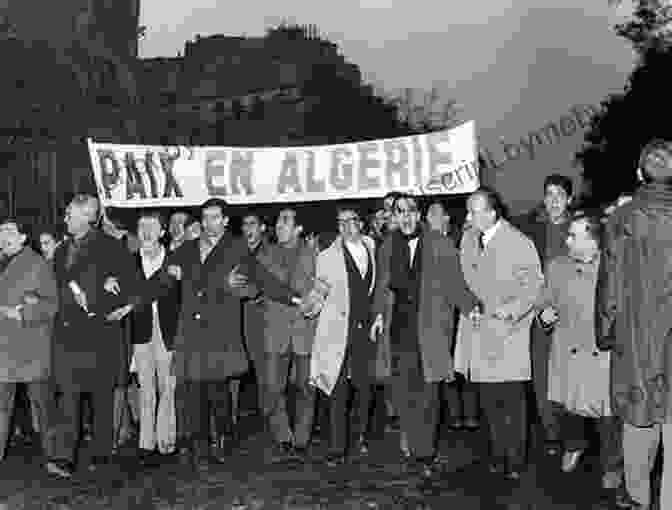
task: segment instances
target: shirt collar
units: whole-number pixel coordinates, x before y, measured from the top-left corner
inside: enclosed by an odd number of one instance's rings
[[[501,220],[498,220],[495,224],[486,230],[482,233],[482,238],[483,244],[485,247],[494,236],[501,225]]]

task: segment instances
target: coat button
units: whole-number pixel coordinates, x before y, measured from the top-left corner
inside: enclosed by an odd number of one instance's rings
[[[598,357],[599,355],[598,351],[594,351],[593,354],[594,357]]]
[[[195,313],[193,317],[194,317],[195,320],[200,320],[201,318],[201,314],[199,313]]]
[[[346,316],[346,312],[344,311],[342,311],[341,314],[344,318]]]
[[[574,355],[577,354],[577,350],[576,348],[572,348],[570,352]]]
[[[70,324],[68,323],[70,322],[64,321],[63,324],[64,327],[69,327]]]
[[[201,290],[197,292],[197,297],[201,298],[202,297],[204,296],[204,292]]]

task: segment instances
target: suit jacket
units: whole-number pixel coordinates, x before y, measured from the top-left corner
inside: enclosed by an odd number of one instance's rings
[[[546,254],[548,238],[548,225],[549,219],[542,205],[526,214],[513,219],[511,223],[532,241],[537,251],[543,269],[549,261],[546,258]],[[567,234],[570,222],[567,221],[559,227]]]
[[[458,252],[452,239],[435,232],[422,232],[421,252],[414,256],[421,256],[421,270],[420,293],[418,309],[418,340],[420,348],[424,375],[427,382],[438,382],[451,379],[454,375],[453,366],[452,347],[454,335],[454,312],[456,307],[469,312],[479,303],[474,293],[466,286],[460,267]],[[390,309],[390,264],[379,264],[374,303],[374,313],[383,315],[384,321],[388,324]],[[399,233],[395,232],[386,238],[381,251],[394,252],[393,248],[387,243],[406,242]]]
[[[164,343],[167,350],[172,350],[177,329],[180,304],[180,288],[178,284],[164,286],[156,299],[158,307],[159,323]],[[152,337],[153,329],[153,300],[147,300],[135,308],[131,314],[132,330],[132,344],[138,344],[150,343]],[[134,256],[135,258],[140,281],[151,284],[159,282],[161,278],[161,270],[167,268],[167,262],[170,255],[167,253],[162,267],[153,274],[149,279],[145,277],[140,252]]]
[[[464,234],[461,246],[461,262],[466,283],[483,304],[485,316],[479,328],[474,328],[471,321],[462,316],[455,355],[457,371],[470,376],[474,382],[496,382],[529,380],[531,375],[530,350],[530,326],[534,316],[533,311],[543,284],[540,261],[532,241],[505,220],[500,220],[501,224],[482,253],[479,247],[478,234],[474,229],[467,230]],[[501,320],[494,317],[494,312],[501,307],[513,316],[513,321]]]
[[[29,382],[47,379],[50,375],[53,319],[58,307],[58,294],[55,280],[50,265],[29,247],[25,247],[21,252],[14,257],[0,274],[0,306],[12,306],[21,305],[26,294],[36,295],[39,301],[35,304],[25,304],[22,310],[23,320],[19,321],[0,316],[0,382]]]
[[[56,382],[86,387],[92,384],[111,384],[118,376],[122,359],[121,343],[123,339],[121,323],[105,321],[105,316],[115,309],[128,303],[138,304],[138,280],[133,257],[117,240],[97,230],[92,230],[86,237],[85,243],[79,250],[71,266],[66,266],[70,242],[65,242],[57,248],[54,257],[54,271],[59,291],[59,306],[54,328],[53,367]],[[77,304],[69,283],[75,281],[87,296],[89,311],[96,315],[89,315]],[[118,297],[104,290],[105,279],[111,276],[118,279],[122,291]]]
[[[336,384],[346,353],[350,316],[350,292],[342,238],[338,237],[330,247],[320,253],[317,259],[316,277],[329,283],[330,290],[318,319],[315,340],[312,351],[310,375],[311,383],[329,395]],[[373,295],[375,280],[375,245],[373,240],[367,236],[363,238],[369,253],[373,271],[373,279],[369,291]],[[351,345],[351,362],[366,364],[368,355]]]

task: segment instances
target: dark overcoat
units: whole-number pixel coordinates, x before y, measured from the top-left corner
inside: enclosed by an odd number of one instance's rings
[[[71,266],[67,266],[69,242],[64,243],[58,247],[54,255],[54,270],[59,292],[59,305],[54,327],[53,358],[53,372],[56,383],[67,386],[72,385],[85,389],[99,384],[114,385],[121,369],[122,357],[121,343],[123,339],[121,323],[106,321],[105,316],[116,308],[135,301],[138,290],[138,276],[132,256],[117,240],[97,230],[92,230],[86,237],[86,241],[78,252]],[[89,315],[78,305],[69,284],[74,281],[87,295]],[[121,289],[119,297],[107,292],[104,288],[105,280],[110,276],[118,279]]]

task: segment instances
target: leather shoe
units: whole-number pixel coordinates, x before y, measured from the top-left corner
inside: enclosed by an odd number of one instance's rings
[[[634,500],[626,493],[623,498],[617,498],[615,502],[615,508],[622,510],[650,510],[650,505],[645,505]]]
[[[563,472],[568,473],[573,472],[576,468],[580,459],[583,454],[583,450],[577,450],[573,451],[568,451],[563,454],[562,463],[561,467]]]
[[[88,469],[91,471],[95,471],[100,469],[110,464],[110,456],[93,456],[90,461]]]
[[[346,455],[342,452],[332,452],[327,455],[325,459],[325,463],[330,467],[336,467],[344,464],[348,461]]]
[[[50,460],[46,463],[46,469],[49,475],[51,475],[61,479],[68,479],[72,478],[74,471],[74,466],[72,462],[65,460],[54,459]]]

